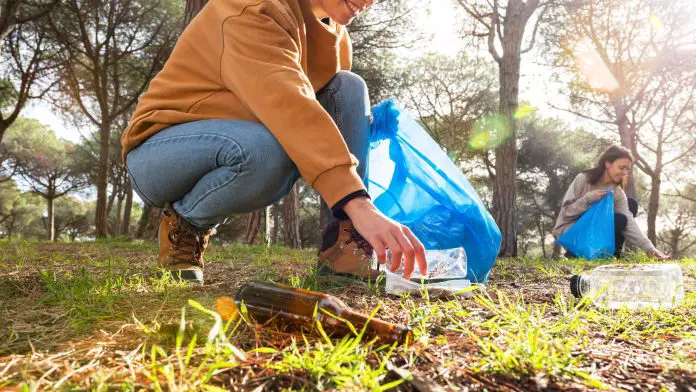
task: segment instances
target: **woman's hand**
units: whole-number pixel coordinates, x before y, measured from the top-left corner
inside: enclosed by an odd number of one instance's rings
[[[656,259],[661,261],[669,259],[670,255],[667,255],[657,249],[653,250],[654,251],[649,252],[649,256]]]
[[[368,198],[362,197],[348,201],[343,210],[350,218],[355,228],[370,244],[374,249],[380,264],[386,264],[386,249],[389,248],[391,255],[391,272],[396,271],[401,264],[402,256],[404,260],[404,278],[409,280],[414,268],[414,262],[417,262],[422,275],[427,274],[427,264],[423,245],[408,228],[388,218],[377,209]]]
[[[586,197],[589,203],[592,204],[600,200],[606,195],[610,192],[604,189],[600,189],[600,190],[591,191],[587,193],[585,197]]]

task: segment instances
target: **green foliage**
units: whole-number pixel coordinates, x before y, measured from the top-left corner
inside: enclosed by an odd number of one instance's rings
[[[70,196],[66,196],[57,200],[55,204],[55,217],[56,237],[60,237],[63,234],[73,241],[78,237],[86,235],[90,228],[90,224],[88,216],[91,212],[88,208],[88,203],[78,198]]]
[[[19,235],[31,235],[37,232],[42,214],[45,208],[42,201],[38,197],[27,192],[21,193],[13,181],[0,183],[0,237],[11,237]]]
[[[489,62],[470,57],[467,53],[462,52],[454,58],[439,54],[428,54],[410,63],[405,69],[400,94],[407,108],[418,118],[425,129],[456,163],[461,164],[467,161],[477,160],[483,153],[480,148],[473,148],[470,142],[482,117],[497,112],[497,101],[495,89],[495,66]]]
[[[680,192],[682,196],[669,196],[666,198],[662,198],[660,208],[662,228],[658,231],[658,238],[659,242],[667,251],[673,257],[678,258],[692,256],[696,256],[696,184],[689,184]]]
[[[54,62],[65,76],[57,79],[62,110],[77,121],[100,128],[100,138],[108,135],[122,120],[120,116],[128,117],[140,95],[167,58],[179,33],[183,5],[182,1],[155,0],[137,1],[121,0],[109,2],[83,2],[71,0],[59,2],[54,11],[50,23],[52,38],[61,50]],[[89,24],[80,26],[82,20],[90,20]],[[119,62],[111,61],[117,57]]]
[[[6,139],[6,149],[16,165],[22,185],[30,189],[32,193],[42,196],[47,201],[48,215],[46,227],[51,240],[52,229],[51,224],[55,215],[54,201],[69,192],[80,189],[86,185],[86,176],[76,168],[74,160],[75,145],[67,141],[57,138],[55,134],[36,120],[20,119],[10,127]]]
[[[535,377],[539,373],[549,376],[573,375],[589,381],[595,387],[602,385],[580,369],[582,358],[573,354],[577,349],[583,346],[587,330],[580,320],[580,313],[570,308],[570,312],[561,318],[550,322],[546,321],[550,312],[557,311],[546,305],[526,305],[519,297],[512,300],[499,291],[497,300],[484,296],[479,296],[476,301],[493,316],[481,325],[490,331],[487,336],[481,337],[475,334],[470,334],[481,348],[483,356],[479,362],[479,371]],[[555,308],[565,309],[569,308],[561,294],[555,296]]]
[[[13,350],[22,366],[9,369],[23,374],[0,380],[0,387],[56,382],[93,359],[91,350],[61,352],[38,337],[39,332],[60,343],[69,331],[78,333],[70,343],[95,347],[91,338],[108,344],[96,344],[105,361],[86,369],[80,378],[67,378],[62,385],[77,389],[98,384],[109,390],[141,388],[144,382],[153,390],[215,390],[244,385],[244,389],[297,389],[384,390],[404,383],[420,372],[442,386],[445,381],[457,390],[484,380],[512,383],[520,388],[541,389],[625,388],[637,382],[611,377],[611,366],[626,366],[626,352],[636,358],[636,365],[664,369],[655,374],[669,387],[679,379],[672,372],[695,372],[693,363],[696,297],[688,285],[686,303],[672,310],[605,310],[594,307],[589,300],[576,301],[567,294],[567,276],[612,261],[544,260],[537,258],[501,259],[494,269],[488,289],[476,289],[474,298],[438,299],[382,296],[375,300],[366,286],[319,287],[343,298],[357,309],[413,327],[415,340],[404,346],[379,346],[358,334],[328,339],[320,324],[304,336],[250,324],[243,317],[224,322],[211,309],[215,296],[231,294],[228,282],[210,284],[201,291],[173,281],[170,276],[149,277],[131,269],[141,263],[153,266],[154,245],[112,240],[80,244],[65,244],[61,251],[52,244],[34,241],[0,241],[0,273],[10,272],[13,277],[41,270],[34,285],[40,295],[26,296],[19,285],[0,281],[0,316],[5,317],[20,299],[24,305],[8,319],[13,330],[0,329],[1,348],[15,347],[28,337],[37,350]],[[311,270],[292,261],[309,259],[309,252],[262,246],[250,247],[234,246],[211,253],[216,272],[250,280],[263,263],[277,274],[294,264],[292,285],[308,288],[318,288]],[[31,356],[47,350],[44,358],[59,358],[51,374]],[[690,283],[696,275],[696,260],[679,261]],[[631,254],[625,261],[629,263],[651,262],[642,254]],[[28,336],[25,325],[47,329]],[[120,366],[128,370],[121,374],[112,371]],[[521,282],[518,288],[510,288],[510,282]],[[73,369],[64,365],[69,363],[78,363]]]
[[[43,299],[44,304],[59,305],[68,309],[68,316],[73,324],[80,330],[88,328],[99,319],[107,316],[113,312],[113,305],[118,299],[123,298],[122,292],[125,282],[122,277],[112,276],[109,269],[106,278],[99,278],[89,271],[83,269],[72,273],[67,273],[60,275],[50,271],[42,271],[41,276],[47,291],[46,295]]]
[[[76,147],[73,143],[57,138],[55,133],[36,120],[19,118],[8,130],[5,142],[8,153],[17,161],[20,175],[27,186],[37,193],[45,195],[63,193],[81,187],[84,183],[83,175],[74,168],[74,154]]]
[[[538,244],[543,255],[551,256],[547,245],[552,246],[553,240],[549,237],[552,230],[565,193],[574,179],[582,170],[592,167],[603,149],[610,143],[582,129],[568,131],[569,125],[559,120],[546,118],[533,114],[521,119],[521,129],[519,133],[520,147],[518,157],[518,182],[519,192],[526,196],[518,200],[521,254],[525,254]]]
[[[5,109],[9,107],[16,100],[17,92],[14,86],[8,77],[0,78],[0,113],[3,113]]]
[[[370,342],[362,342],[359,337],[346,337],[336,343],[327,338],[323,342],[311,343],[305,339],[300,347],[295,339],[283,352],[283,358],[279,363],[269,364],[269,368],[285,373],[298,371],[305,371],[310,374],[313,382],[312,390],[323,390],[335,388],[342,390],[360,390],[383,391],[401,384],[403,380],[383,385],[380,381],[387,372],[385,365],[392,353],[388,346],[375,349]],[[370,360],[373,356],[382,356],[379,366],[374,366]]]
[[[353,43],[353,62],[351,70],[361,76],[366,82],[371,102],[375,104],[395,94],[394,87],[399,85],[402,75],[399,66],[399,60],[396,50],[400,48],[406,48],[425,39],[416,27],[413,16],[415,12],[414,5],[407,0],[393,0],[377,4],[367,12],[361,14],[347,27]]]
[[[0,20],[0,82],[0,143],[3,139],[6,130],[18,117],[30,100],[43,97],[50,86],[49,79],[53,70],[47,61],[54,53],[47,44],[46,31],[42,28],[42,24],[48,11],[55,5],[56,0],[4,0],[0,6],[2,13]]]

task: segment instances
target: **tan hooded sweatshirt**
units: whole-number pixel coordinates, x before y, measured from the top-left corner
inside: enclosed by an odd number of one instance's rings
[[[590,184],[586,174],[580,173],[575,179],[565,194],[562,204],[561,210],[557,219],[555,227],[552,233],[557,238],[567,231],[591,205],[590,200],[591,191],[610,188],[614,193],[614,204],[615,212],[627,216],[627,225],[623,234],[628,242],[637,246],[647,252],[652,252],[656,250],[653,244],[641,231],[628,207],[628,203],[626,195],[623,189],[616,184],[609,186],[603,186],[599,184]]]
[[[352,52],[350,39],[345,28],[332,21],[327,25],[318,20],[311,11],[308,0],[211,0],[184,30],[163,70],[152,80],[146,93],[141,97],[134,114],[121,138],[124,162],[127,153],[154,134],[172,125],[206,119],[231,119],[263,123],[279,141],[308,183],[316,189],[330,206],[351,193],[365,189],[356,171],[358,161],[349,151],[335,123],[316,99],[315,93],[327,84],[339,70],[350,70]]]

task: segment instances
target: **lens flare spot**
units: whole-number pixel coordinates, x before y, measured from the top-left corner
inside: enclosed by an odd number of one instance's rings
[[[649,24],[652,30],[662,30],[664,27],[664,25],[660,18],[656,15],[655,14],[651,14],[648,18]]]
[[[239,315],[239,311],[233,299],[225,296],[220,297],[216,298],[215,307],[216,312],[220,315],[223,320],[226,321],[232,319],[236,319]]]
[[[507,140],[510,135],[509,126],[505,118],[501,115],[493,115],[485,116],[476,121],[469,141],[469,145],[472,149],[481,150],[493,149],[499,146]]]
[[[525,102],[525,103],[520,104],[514,115],[515,120],[516,119],[521,119],[529,116],[538,110],[535,107],[529,103]]]
[[[591,89],[601,92],[610,93],[618,90],[619,84],[609,68],[602,59],[599,53],[589,38],[585,37],[577,43],[573,49],[573,55],[578,71],[585,82]]]

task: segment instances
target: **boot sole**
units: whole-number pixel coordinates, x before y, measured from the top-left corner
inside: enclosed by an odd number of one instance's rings
[[[203,285],[204,283],[203,271],[199,270],[172,270],[168,271],[173,279],[177,282],[183,281],[190,284],[194,284]],[[159,271],[157,274],[158,278],[162,278],[165,272]]]
[[[359,275],[343,272],[337,272],[332,269],[323,263],[317,270],[317,275],[323,277],[338,277],[346,279],[355,280],[372,284],[376,284],[378,280],[383,274],[375,278],[368,277],[364,277]]]

